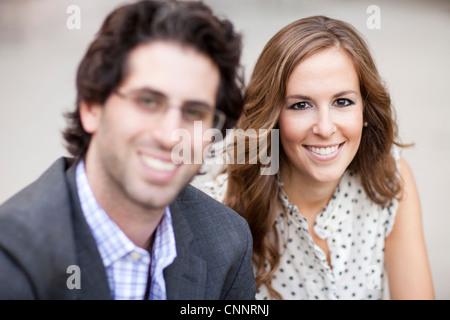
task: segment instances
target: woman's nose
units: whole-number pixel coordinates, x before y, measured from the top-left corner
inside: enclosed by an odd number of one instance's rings
[[[313,126],[313,133],[322,137],[326,138],[330,136],[336,132],[337,128],[333,120],[330,108],[324,108],[320,110],[319,110]]]

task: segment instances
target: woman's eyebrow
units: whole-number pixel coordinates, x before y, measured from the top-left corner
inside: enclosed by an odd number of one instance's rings
[[[285,98],[285,100],[293,99],[308,100],[312,100],[312,98],[311,97],[299,94],[292,94],[294,95],[290,95]]]
[[[342,96],[349,94],[357,94],[355,95],[359,94],[355,91],[353,90],[345,90],[347,91],[342,91],[337,93],[333,95],[333,99],[334,98]]]
[[[310,101],[313,99],[309,96],[308,96],[300,94],[294,94],[287,96],[285,99],[286,101],[292,99],[302,100],[306,100]],[[358,94],[356,91],[352,90],[343,90],[345,91],[341,91],[333,95],[333,98],[335,98],[349,94]]]

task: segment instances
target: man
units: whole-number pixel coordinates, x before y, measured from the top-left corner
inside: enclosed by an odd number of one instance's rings
[[[179,128],[192,134],[189,153],[200,153],[206,145],[202,136],[194,135],[194,124],[200,123],[202,130],[215,129],[224,130],[234,125],[242,109],[241,83],[237,74],[240,52],[240,39],[229,22],[216,19],[208,8],[199,3],[167,1],[143,1],[118,8],[108,16],[79,66],[77,77],[77,109],[68,115],[69,125],[64,134],[72,159],[62,158],[56,161],[39,179],[11,198],[0,207],[0,299],[254,299],[255,290],[251,259],[252,241],[247,224],[238,214],[207,196],[188,184],[198,171],[200,164],[173,161],[172,150],[178,142],[172,139],[172,133]]]

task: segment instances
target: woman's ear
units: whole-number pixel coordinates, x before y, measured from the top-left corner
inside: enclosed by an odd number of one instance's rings
[[[86,132],[90,134],[94,134],[98,129],[102,112],[102,105],[95,103],[94,104],[81,101],[79,111],[80,117],[83,128]]]

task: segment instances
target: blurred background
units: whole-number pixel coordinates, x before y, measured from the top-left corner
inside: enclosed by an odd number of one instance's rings
[[[353,25],[366,37],[380,72],[390,90],[397,115],[401,142],[416,144],[402,153],[413,169],[421,197],[425,237],[430,260],[437,299],[450,299],[450,231],[450,209],[446,199],[450,194],[450,0],[357,0],[206,0],[216,13],[231,20],[243,35],[244,47],[242,62],[248,80],[256,60],[267,41],[280,29],[292,21],[312,15],[321,14],[346,21]],[[0,0],[0,203],[37,178],[58,156],[67,155],[60,132],[65,126],[63,113],[72,109],[75,101],[75,75],[78,64],[106,15],[114,8],[128,1],[119,0]],[[367,11],[372,4],[379,8],[379,20],[374,20],[374,11]]]

